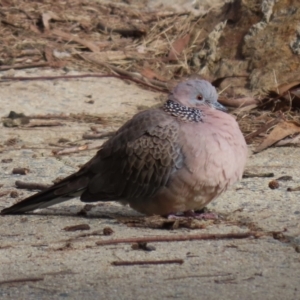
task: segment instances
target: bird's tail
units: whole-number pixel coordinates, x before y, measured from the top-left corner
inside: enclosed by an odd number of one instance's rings
[[[17,214],[35,210],[39,208],[45,208],[61,202],[67,201],[73,198],[81,195],[87,187],[88,179],[87,177],[81,177],[76,175],[78,174],[73,174],[60,182],[56,184],[45,190],[31,196],[15,204],[8,208],[3,209],[0,214]]]

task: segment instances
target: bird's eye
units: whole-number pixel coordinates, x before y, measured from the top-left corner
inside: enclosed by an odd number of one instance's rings
[[[203,98],[201,94],[200,93],[197,97],[198,100],[203,100]]]

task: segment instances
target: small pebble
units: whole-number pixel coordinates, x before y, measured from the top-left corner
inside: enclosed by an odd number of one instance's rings
[[[277,180],[273,180],[269,182],[269,188],[271,189],[275,189],[279,188],[279,182]]]
[[[1,162],[4,163],[10,163],[14,160],[12,158],[8,158],[6,159],[2,159]]]
[[[103,235],[108,236],[108,235],[112,235],[114,232],[110,227],[107,227],[103,228]]]
[[[140,242],[138,243],[133,243],[131,246],[132,249],[135,250],[153,251],[157,249],[153,246],[148,246],[146,242]]]
[[[10,197],[13,198],[17,198],[19,195],[20,194],[16,191],[11,191],[10,193]]]
[[[29,173],[29,169],[25,168],[15,168],[12,170],[12,174],[14,174],[25,175]]]

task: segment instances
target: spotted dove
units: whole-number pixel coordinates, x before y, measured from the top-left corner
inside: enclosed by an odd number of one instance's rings
[[[225,108],[217,102],[218,95],[214,87],[207,81],[196,79],[182,82],[175,87],[162,107],[150,109],[137,114],[127,122],[107,141],[103,145],[96,155],[77,172],[69,176],[46,190],[33,195],[10,207],[2,210],[1,214],[10,214],[21,213],[47,207],[70,199],[77,196],[84,202],[107,201],[116,201],[129,205],[134,209],[144,214],[151,215],[155,214],[164,215],[201,209],[227,189],[231,185],[242,178],[247,155],[247,146],[237,123],[234,118],[225,112]]]

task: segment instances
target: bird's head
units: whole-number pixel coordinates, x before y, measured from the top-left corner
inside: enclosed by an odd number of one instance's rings
[[[215,87],[211,85],[212,84],[205,80],[195,79],[189,79],[189,80],[179,83],[173,90],[170,95],[170,99],[178,102],[185,106],[190,107],[201,109],[201,106],[205,105],[221,111],[228,111],[225,107],[218,102],[218,95]]]

